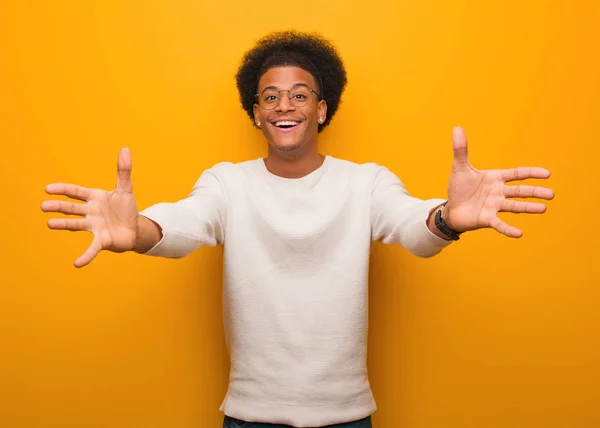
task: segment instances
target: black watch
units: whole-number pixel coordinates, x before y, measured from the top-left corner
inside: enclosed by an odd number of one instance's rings
[[[448,227],[442,216],[443,209],[447,202],[445,202],[437,212],[434,219],[435,225],[441,233],[442,233],[446,236],[455,241],[459,240],[460,232],[457,232]]]

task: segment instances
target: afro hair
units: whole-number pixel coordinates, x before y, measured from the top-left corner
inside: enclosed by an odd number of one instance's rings
[[[297,66],[312,74],[318,87],[319,96],[327,102],[327,116],[325,122],[319,125],[318,132],[322,131],[329,123],[338,109],[343,91],[347,82],[346,73],[343,62],[335,47],[327,40],[318,34],[311,34],[294,31],[283,31],[269,34],[259,40],[254,47],[245,54],[236,74],[236,81],[242,106],[254,124],[253,108],[259,80],[265,72],[274,67],[285,66]]]

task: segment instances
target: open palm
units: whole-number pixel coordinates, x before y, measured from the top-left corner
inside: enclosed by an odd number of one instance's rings
[[[477,170],[469,163],[466,137],[462,129],[458,127],[453,130],[453,143],[454,157],[451,176],[448,187],[448,203],[444,211],[444,216],[449,227],[458,232],[490,227],[507,236],[517,238],[522,236],[522,231],[500,220],[497,215],[500,212],[523,213],[544,213],[547,205],[537,202],[519,201],[509,198],[535,198],[549,200],[554,197],[554,192],[550,189],[543,187],[526,185],[508,186],[507,182],[532,178],[541,179],[546,179],[550,177],[550,172],[544,168],[536,167],[524,167],[502,170]]]
[[[119,152],[118,165],[117,184],[114,190],[91,189],[73,184],[55,183],[46,186],[46,193],[54,195],[61,195],[84,202],[80,203],[61,200],[48,200],[43,202],[41,207],[43,211],[60,213],[79,216],[83,218],[53,218],[48,220],[48,226],[52,229],[78,231],[90,231],[94,236],[92,243],[84,253],[74,263],[76,267],[82,267],[90,263],[102,249],[117,252],[123,252],[133,249],[137,234],[137,219],[138,211],[131,180],[131,153],[126,147]]]

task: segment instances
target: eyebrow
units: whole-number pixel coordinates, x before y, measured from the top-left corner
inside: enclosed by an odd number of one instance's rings
[[[268,90],[272,89],[275,90],[279,90],[279,87],[275,86],[268,86],[264,88],[263,89],[263,90],[258,93],[266,91],[264,90]],[[310,87],[307,84],[298,82],[292,85],[292,88],[298,86],[304,86],[308,88]]]

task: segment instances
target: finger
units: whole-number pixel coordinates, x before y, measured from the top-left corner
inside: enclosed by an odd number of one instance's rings
[[[78,215],[85,216],[87,213],[87,205],[68,201],[49,200],[43,202],[41,206],[42,211],[47,212],[54,212],[61,213],[69,215]]]
[[[505,182],[528,179],[529,178],[536,178],[545,179],[550,177],[550,172],[546,169],[538,167],[520,167],[518,168],[510,169],[501,171],[502,177]]]
[[[78,231],[89,230],[89,224],[86,219],[78,218],[54,218],[48,220],[48,228],[56,230],[63,230]]]
[[[452,140],[454,156],[454,163],[458,166],[464,166],[469,164],[468,155],[467,139],[465,134],[461,127],[454,127],[452,135]]]
[[[99,253],[102,249],[100,242],[100,240],[95,238],[90,246],[79,258],[75,260],[74,265],[75,267],[80,268],[85,266],[89,264]]]
[[[133,189],[131,178],[132,162],[131,153],[129,148],[124,148],[119,151],[117,170],[117,191],[132,193]]]
[[[505,197],[510,198],[535,198],[549,200],[553,199],[554,193],[551,189],[543,187],[535,186],[524,185],[520,186],[504,186],[504,193]]]
[[[45,193],[56,195],[63,195],[78,200],[87,201],[91,195],[92,190],[91,189],[76,185],[67,183],[53,183],[46,186]]]
[[[523,235],[522,231],[514,227],[509,225],[501,220],[497,216],[491,221],[490,226],[500,233],[506,236],[514,238],[519,238]]]
[[[511,200],[505,200],[500,210],[501,212],[522,213],[540,214],[545,212],[547,208],[545,204],[532,202],[526,202]]]

